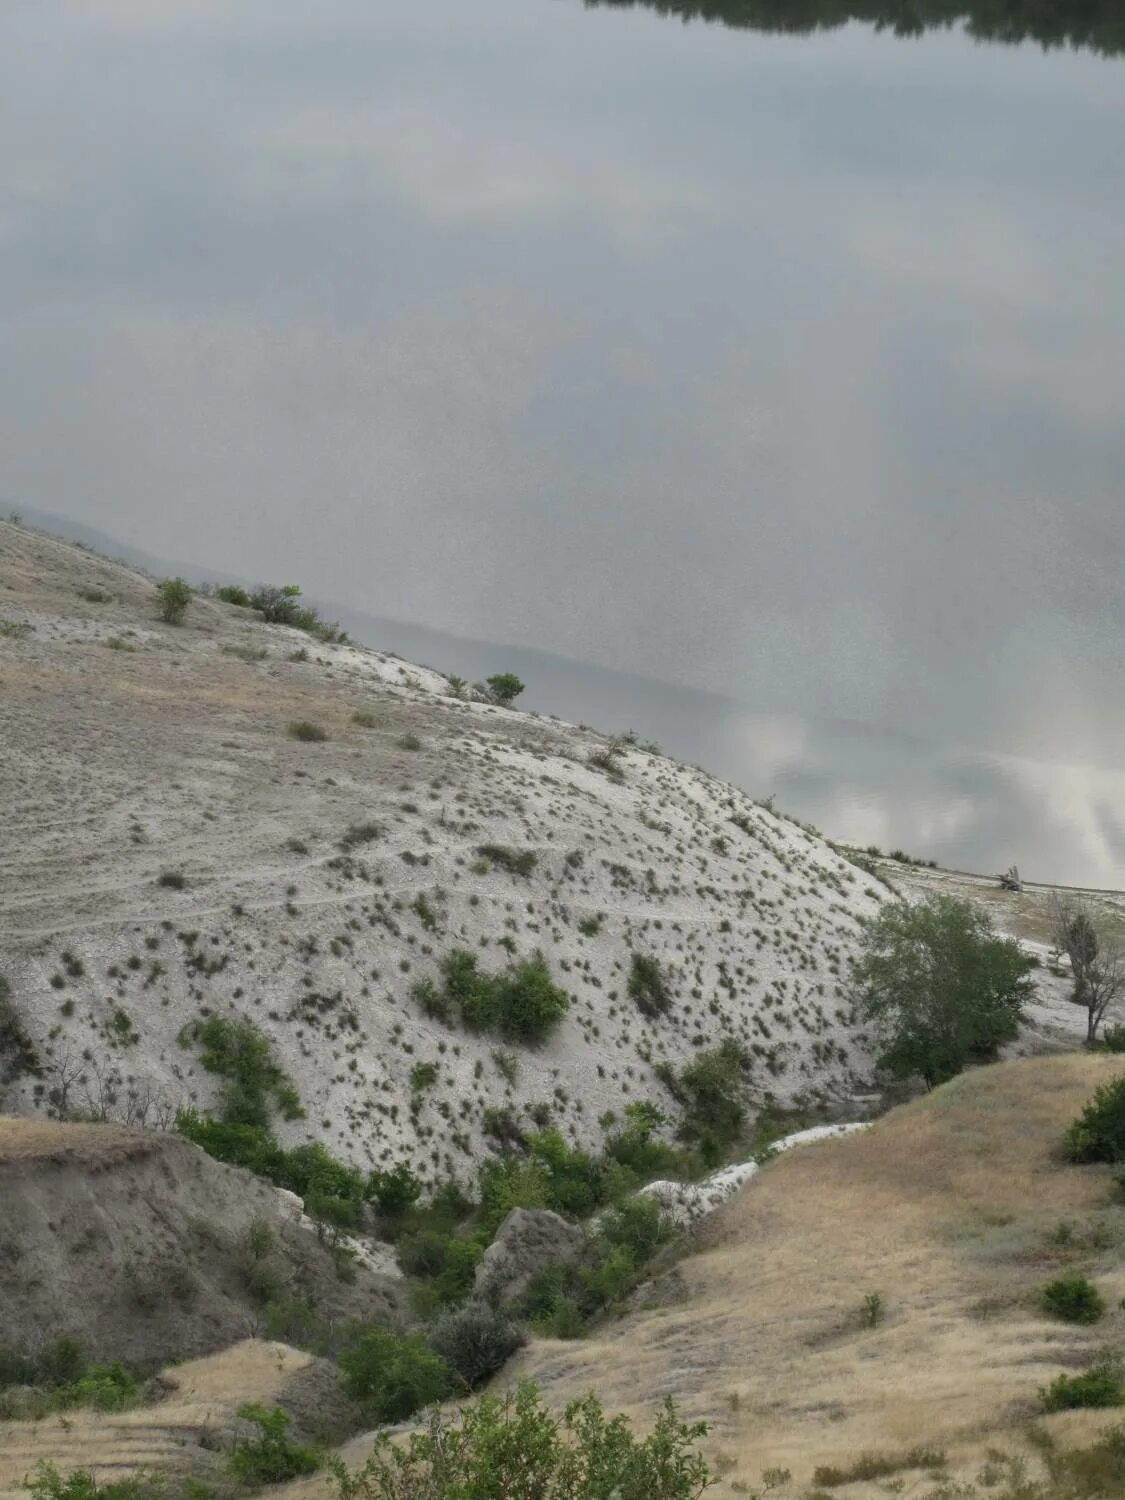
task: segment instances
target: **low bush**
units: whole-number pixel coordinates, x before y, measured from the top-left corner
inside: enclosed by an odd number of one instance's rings
[[[1125,1053],[1125,1025],[1106,1026],[1102,1035],[1102,1045],[1103,1049],[1113,1053]]]
[[[41,1072],[41,1061],[36,1047],[11,999],[10,985],[4,976],[0,974],[0,1084],[6,1084],[14,1081],[24,1074],[37,1075]]]
[[[477,1500],[535,1496],[537,1500],[592,1500],[592,1496],[623,1500],[697,1500],[711,1482],[707,1465],[695,1447],[708,1430],[705,1423],[682,1424],[670,1399],[662,1409],[649,1436],[637,1439],[622,1416],[608,1418],[593,1393],[568,1406],[561,1420],[544,1405],[534,1384],[528,1383],[503,1398],[484,1396],[452,1413],[432,1412],[424,1431],[412,1433],[403,1445],[384,1433],[377,1438],[373,1452],[362,1468],[350,1473],[340,1461],[333,1465],[341,1500],[405,1500],[409,1497],[472,1497]]]
[[[328,739],[327,732],[318,724],[303,720],[290,722],[287,727],[287,733],[290,738],[303,742],[322,742]]]
[[[683,1139],[697,1143],[705,1162],[712,1164],[721,1158],[724,1147],[736,1138],[744,1124],[743,1077],[747,1062],[746,1055],[740,1045],[728,1038],[713,1049],[700,1053],[694,1061],[683,1069],[675,1081],[675,1090],[684,1109],[680,1130]]]
[[[817,1466],[813,1473],[813,1483],[833,1488],[858,1482],[872,1482],[911,1469],[943,1469],[948,1461],[944,1450],[922,1446],[897,1455],[872,1453],[863,1454],[846,1468],[835,1466]]]
[[[257,1126],[267,1126],[273,1108],[279,1109],[287,1120],[299,1119],[303,1114],[296,1091],[290,1079],[273,1059],[269,1039],[250,1021],[212,1016],[183,1028],[180,1034],[181,1044],[195,1043],[201,1047],[200,1062],[204,1069],[224,1080],[221,1101],[224,1123]]]
[[[416,1203],[422,1193],[422,1183],[405,1163],[400,1162],[390,1169],[372,1171],[368,1181],[368,1196],[373,1199],[384,1214],[399,1215]]]
[[[193,595],[193,591],[186,581],[178,577],[162,581],[157,587],[157,594],[161,617],[167,624],[181,625]]]
[[[1056,1278],[1044,1286],[1039,1297],[1043,1310],[1058,1318],[1075,1323],[1092,1324],[1104,1315],[1106,1304],[1094,1285],[1082,1276],[1070,1275]]]
[[[514,875],[529,876],[536,866],[538,857],[535,851],[528,849],[522,850],[495,844],[486,844],[477,847],[477,854],[494,867],[501,868]]]
[[[1099,1086],[1081,1114],[1070,1126],[1064,1139],[1064,1151],[1069,1160],[1082,1163],[1097,1162],[1125,1162],[1125,1075]]]
[[[236,585],[223,585],[214,589],[214,597],[229,604],[244,608],[252,608],[252,600],[248,591],[240,586]]]
[[[526,1341],[526,1336],[517,1323],[500,1311],[485,1303],[471,1301],[461,1307],[447,1311],[436,1320],[429,1331],[428,1340],[430,1346],[446,1363],[467,1390],[476,1389],[500,1370],[508,1360]]]
[[[160,874],[157,882],[160,887],[177,890],[183,890],[187,883],[186,878],[181,871],[167,870]]]
[[[653,1019],[667,1014],[672,1006],[672,995],[658,959],[654,956],[633,952],[631,959],[631,966],[627,983],[628,993],[644,1016]]]
[[[443,989],[426,979],[415,986],[413,994],[429,1015],[448,1020],[456,1015],[472,1030],[496,1032],[508,1040],[531,1044],[544,1040],[570,1008],[567,994],[554,983],[542,953],[514,963],[498,973],[488,974],[479,970],[477,956],[467,949],[454,949],[442,963]]]
[[[99,1484],[92,1471],[79,1469],[62,1476],[53,1464],[41,1460],[33,1477],[27,1481],[27,1488],[34,1500],[164,1500],[168,1492],[163,1475],[140,1473],[121,1479]]]
[[[338,1360],[346,1394],[362,1407],[367,1418],[377,1424],[401,1421],[421,1408],[444,1398],[452,1388],[451,1372],[445,1360],[431,1349],[420,1334],[401,1335],[370,1326],[361,1332],[352,1344],[339,1352]]]
[[[1086,1408],[1110,1408],[1125,1405],[1125,1389],[1120,1361],[1110,1355],[1104,1355],[1087,1370],[1077,1375],[1060,1374],[1050,1385],[1040,1390],[1040,1397],[1044,1410],[1048,1412]]]
[[[279,1408],[269,1409],[259,1404],[252,1403],[241,1406],[238,1415],[258,1428],[256,1436],[236,1442],[228,1457],[228,1467],[232,1476],[245,1486],[278,1483],[315,1472],[322,1465],[322,1457],[314,1447],[294,1443],[286,1434],[291,1421],[288,1413]]]
[[[306,632],[326,642],[346,643],[349,638],[337,623],[324,622],[316,608],[302,603],[300,586],[291,584],[282,586],[260,585],[249,597],[250,606],[258,610],[266,622],[286,625]]]

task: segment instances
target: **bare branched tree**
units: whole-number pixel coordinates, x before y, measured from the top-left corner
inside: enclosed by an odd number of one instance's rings
[[[1051,901],[1053,940],[1057,949],[1069,958],[1074,982],[1073,1000],[1087,1011],[1087,1045],[1096,1042],[1099,1030],[1110,1008],[1125,992],[1125,947],[1101,927],[1087,904],[1072,897],[1061,897],[1056,894]]]

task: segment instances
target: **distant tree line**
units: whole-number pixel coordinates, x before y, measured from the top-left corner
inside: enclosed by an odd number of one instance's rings
[[[839,27],[851,21],[864,22],[900,36],[914,36],[931,29],[964,24],[970,35],[983,40],[1006,43],[1034,41],[1045,47],[1082,47],[1107,55],[1125,52],[1125,9],[1119,0],[585,0],[586,7],[613,6],[630,9],[639,5],[670,17],[715,22],[734,28],[787,33],[803,33]]]

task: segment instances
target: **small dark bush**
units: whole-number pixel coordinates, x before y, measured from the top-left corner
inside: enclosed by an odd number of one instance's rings
[[[501,868],[514,875],[529,876],[537,864],[537,854],[531,850],[520,850],[494,844],[478,846],[477,853],[495,867]]]
[[[1054,1316],[1071,1322],[1089,1324],[1096,1322],[1104,1315],[1106,1303],[1091,1282],[1082,1276],[1072,1275],[1058,1277],[1045,1285],[1040,1295],[1041,1304],[1044,1310]]]
[[[1064,1140],[1065,1155],[1073,1162],[1125,1162],[1125,1075],[1098,1088],[1079,1117],[1069,1127]]]
[[[518,1325],[503,1313],[485,1303],[469,1302],[465,1306],[447,1311],[436,1320],[429,1332],[429,1346],[442,1358],[468,1390],[475,1389],[500,1370],[508,1360],[526,1341],[526,1336]]]
[[[183,890],[187,884],[186,879],[182,872],[169,870],[161,873],[157,883],[162,887],[178,890]]]
[[[252,602],[250,594],[243,588],[237,585],[223,585],[214,590],[215,597],[224,602],[243,608],[252,608]]]
[[[321,742],[327,740],[328,736],[326,731],[319,725],[308,721],[293,721],[287,727],[287,733],[289,737],[302,742]]]
[[[1106,1026],[1102,1035],[1102,1042],[1104,1049],[1114,1053],[1125,1053],[1125,1025]]]
[[[628,992],[642,1014],[651,1019],[667,1014],[672,1005],[672,997],[658,959],[654,956],[633,952],[631,960],[631,966],[628,982]]]

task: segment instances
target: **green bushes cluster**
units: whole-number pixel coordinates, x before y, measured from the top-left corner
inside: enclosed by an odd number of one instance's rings
[[[63,1336],[47,1343],[32,1356],[0,1346],[0,1391],[16,1387],[32,1387],[31,1398],[23,1403],[39,1414],[88,1406],[103,1411],[121,1411],[134,1404],[139,1397],[139,1385],[134,1376],[119,1362],[92,1364],[87,1361],[82,1344],[71,1336]]]
[[[637,1439],[622,1416],[608,1418],[592,1393],[569,1406],[560,1420],[544,1405],[534,1384],[526,1383],[504,1398],[484,1396],[452,1413],[432,1412],[425,1429],[399,1444],[383,1433],[362,1468],[349,1472],[341,1462],[333,1465],[341,1500],[403,1500],[410,1496],[472,1496],[476,1500],[499,1500],[506,1496],[534,1496],[541,1500],[582,1500],[613,1496],[617,1500],[696,1500],[710,1483],[708,1467],[695,1447],[707,1431],[706,1423],[681,1424],[671,1400],[662,1409],[649,1437]]]
[[[545,958],[539,953],[492,974],[480,971],[476,954],[464,949],[454,949],[442,962],[442,986],[428,979],[419,982],[412,992],[427,1014],[446,1021],[457,1017],[470,1029],[497,1033],[507,1040],[529,1044],[540,1042],[555,1028],[570,1007],[566,993],[553,982]]]
[[[363,1205],[371,1193],[369,1177],[332,1156],[319,1142],[288,1149],[281,1146],[267,1126],[212,1120],[192,1110],[181,1110],[177,1116],[177,1131],[216,1159],[227,1164],[243,1167],[300,1196],[310,1216],[338,1227],[352,1227],[360,1221]]]
[[[280,624],[306,632],[325,642],[347,643],[348,636],[336,622],[326,622],[315,608],[303,603],[299,585],[291,584],[282,586],[261,585],[249,594],[242,590],[226,589],[218,591],[219,596],[230,602],[258,610],[266,622]]]
[[[608,1307],[621,1303],[641,1280],[646,1262],[660,1245],[671,1237],[672,1227],[653,1198],[638,1196],[625,1200],[602,1214],[591,1238],[588,1257],[580,1264],[546,1266],[534,1274],[517,1310],[537,1331],[557,1338],[581,1337],[591,1321]]]
[[[303,1112],[295,1087],[273,1058],[268,1038],[249,1021],[212,1016],[186,1026],[180,1033],[181,1045],[197,1044],[200,1048],[200,1062],[204,1069],[224,1080],[221,1095],[222,1118],[226,1123],[254,1126],[267,1125],[275,1106],[287,1121],[302,1118]]]

